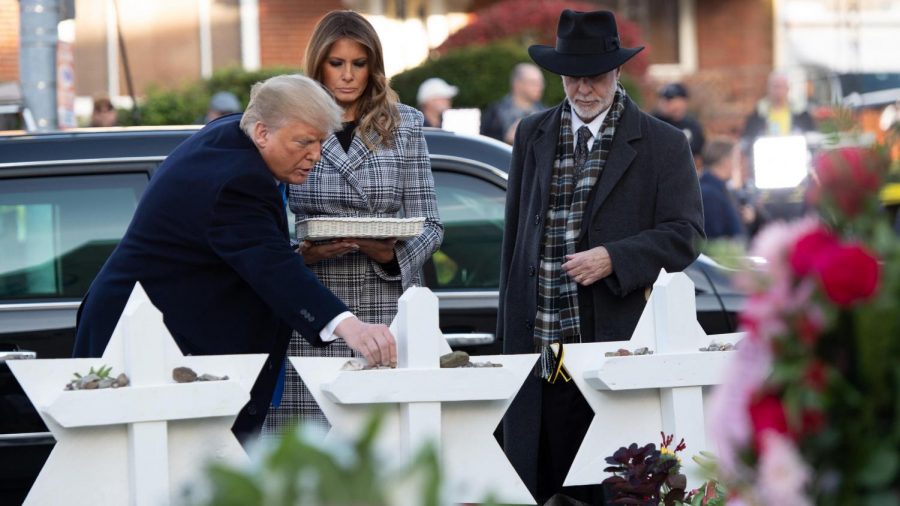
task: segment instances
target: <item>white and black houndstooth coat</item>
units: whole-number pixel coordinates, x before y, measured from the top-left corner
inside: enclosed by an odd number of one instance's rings
[[[322,282],[341,299],[360,320],[369,323],[390,324],[397,311],[397,300],[406,288],[419,282],[418,275],[423,264],[441,246],[443,227],[440,221],[427,147],[422,130],[423,116],[418,110],[399,103],[400,122],[394,133],[393,146],[389,148],[380,147],[373,151],[369,150],[357,131],[347,153],[333,134],[323,144],[322,157],[303,185],[290,185],[289,204],[298,219],[321,216],[393,217],[425,217],[424,232],[416,238],[398,242],[395,250],[401,273],[398,277],[386,273],[378,264],[361,253],[352,253],[310,266]],[[324,416],[292,367],[287,366],[284,392],[280,407],[270,409],[265,425],[264,433],[278,433],[298,420],[326,424]],[[293,332],[287,356],[353,356],[351,351],[341,339],[324,348],[313,348],[299,333]]]

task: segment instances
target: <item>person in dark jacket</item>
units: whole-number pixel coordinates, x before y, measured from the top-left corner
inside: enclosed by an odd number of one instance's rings
[[[707,145],[703,153],[703,160],[704,166],[700,179],[700,187],[704,212],[704,229],[707,239],[724,239],[745,240],[745,232],[737,204],[727,184],[732,178],[737,167],[740,162],[739,158],[740,154],[736,143],[726,138],[716,138]]]
[[[657,107],[653,114],[657,118],[668,123],[683,132],[688,140],[695,162],[701,158],[705,141],[705,136],[703,128],[700,122],[688,113],[688,105],[689,95],[686,87],[680,83],[671,83],[660,89]]]
[[[537,66],[529,63],[519,63],[514,68],[510,77],[510,92],[500,100],[491,104],[486,108],[481,120],[480,133],[512,145],[516,127],[522,118],[535,112],[545,109],[541,101],[545,86],[543,74]]]
[[[560,379],[558,349],[568,343],[629,340],[646,303],[646,292],[664,267],[669,272],[680,271],[696,259],[698,243],[703,239],[703,215],[698,182],[688,142],[682,132],[643,112],[629,98],[618,80],[621,66],[643,48],[621,48],[615,19],[611,11],[577,12],[566,9],[560,16],[556,46],[531,46],[528,53],[538,65],[562,77],[567,99],[557,106],[524,118],[517,128],[510,167],[502,254],[497,336],[507,354],[541,353],[538,368],[526,381],[504,418],[504,448],[514,467],[541,505],[555,495],[593,504],[603,503],[602,486],[566,487],[562,485],[594,414],[574,384]]]
[[[750,145],[760,136],[781,136],[804,133],[815,130],[815,124],[811,116],[807,111],[792,105],[789,99],[789,81],[785,74],[778,72],[772,72],[767,81],[767,95],[758,101],[754,110],[747,116],[742,137]]]
[[[263,422],[293,327],[320,346],[340,337],[372,363],[396,364],[396,346],[387,326],[362,323],[348,311],[346,306],[318,281],[291,246],[280,186],[286,183],[301,184],[319,159],[322,141],[341,125],[341,110],[317,82],[303,76],[277,76],[254,86],[246,113],[218,118],[178,146],[153,175],[126,233],[93,282],[78,312],[74,357],[101,357],[136,282],[140,282],[183,353],[198,355],[266,353],[270,356],[251,392],[251,398],[238,417],[232,430],[242,439],[257,431]]]

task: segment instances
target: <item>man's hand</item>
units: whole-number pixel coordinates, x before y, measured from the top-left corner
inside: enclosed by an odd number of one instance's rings
[[[381,324],[366,324],[354,316],[345,319],[339,323],[335,329],[335,333],[345,341],[350,348],[362,354],[371,366],[380,365],[396,367],[397,363],[397,357],[396,342],[388,327]]]
[[[756,212],[755,208],[751,205],[743,205],[740,210],[741,218],[744,224],[748,224],[753,223],[756,219]]]
[[[359,250],[359,246],[351,241],[343,239],[335,239],[326,243],[314,244],[309,241],[303,241],[300,245],[298,252],[303,255],[305,265],[311,265],[328,259],[345,255],[345,254]]]
[[[599,280],[609,276],[613,271],[613,266],[608,252],[605,247],[601,246],[570,255],[566,255],[566,261],[561,265],[567,274],[571,277],[579,284],[583,286],[588,286]]]
[[[376,262],[386,264],[395,258],[395,253],[394,247],[397,241],[397,238],[392,238],[380,240],[376,239],[369,239],[355,238],[346,240],[357,245],[360,252],[366,255]]]

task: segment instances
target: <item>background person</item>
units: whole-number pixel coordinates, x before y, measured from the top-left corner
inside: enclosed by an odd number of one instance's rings
[[[768,79],[766,96],[758,101],[754,110],[746,119],[742,140],[748,147],[751,180],[762,187],[759,193],[762,208],[771,219],[794,219],[805,215],[807,211],[804,196],[808,188],[809,179],[803,179],[809,170],[805,159],[809,149],[805,141],[789,142],[789,146],[772,147],[770,142],[767,148],[757,143],[762,137],[800,136],[815,129],[815,123],[807,111],[791,103],[789,99],[789,81],[785,74],[773,71]],[[797,184],[781,182],[786,176],[799,180]]]
[[[341,343],[364,353],[372,363],[396,364],[396,345],[386,326],[361,323],[315,276],[291,248],[279,183],[303,183],[319,158],[322,140],[340,125],[341,111],[322,88],[308,77],[279,75],[253,86],[246,114],[215,121],[179,145],[158,169],[142,197],[124,237],[95,278],[78,312],[74,357],[101,357],[136,282],[140,282],[154,305],[161,311],[169,330],[184,354],[204,355],[242,353],[267,353],[269,357],[251,392],[251,398],[238,417],[232,430],[243,439],[262,425],[293,327],[301,330],[305,337],[319,346],[339,336]]]
[[[785,74],[778,72],[772,72],[768,78],[766,95],[758,101],[753,112],[749,114],[745,121],[743,136],[751,145],[759,136],[783,136],[807,132],[815,130],[815,125],[811,116],[806,110],[792,105],[789,100],[789,80]]]
[[[305,184],[290,186],[290,207],[299,219],[311,217],[425,217],[422,235],[408,240],[344,238],[327,242],[305,243],[301,246],[303,258],[320,280],[348,305],[353,312],[367,321],[390,324],[396,314],[398,299],[409,285],[420,284],[418,274],[422,266],[441,243],[444,231],[439,219],[429,158],[422,129],[422,114],[410,107],[399,103],[385,76],[381,45],[374,29],[361,15],[351,11],[332,11],[320,20],[313,32],[305,55],[305,72],[329,90],[343,110],[343,127],[324,141],[321,159]],[[324,425],[328,422],[293,368],[287,367],[283,402],[272,411],[266,423],[266,432],[277,433],[301,419]],[[352,357],[352,350],[339,341],[324,349],[310,346],[297,331],[291,339],[289,350],[291,356]]]
[[[424,126],[431,127],[441,128],[443,121],[442,116],[444,112],[452,107],[452,100],[458,93],[458,87],[449,85],[447,82],[440,78],[435,77],[424,80],[419,87],[417,93],[417,102],[419,109],[424,116]]]
[[[539,367],[526,381],[504,418],[504,448],[514,467],[541,505],[558,493],[592,505],[603,504],[602,486],[562,487],[565,478],[594,414],[574,384],[558,378],[558,355],[552,348],[570,343],[629,339],[646,304],[645,290],[656,280],[662,267],[671,272],[680,271],[697,257],[695,246],[703,237],[703,219],[699,188],[687,140],[681,132],[643,112],[629,98],[619,82],[620,66],[644,48],[620,48],[616,21],[611,11],[576,12],[566,9],[559,18],[556,47],[531,45],[528,53],[539,66],[562,77],[566,100],[552,109],[523,118],[517,130],[510,167],[502,253],[497,335],[507,354],[540,353]]]
[[[545,86],[543,74],[538,67],[530,63],[520,63],[515,66],[510,77],[510,92],[500,100],[487,107],[481,121],[481,134],[512,144],[516,127],[522,118],[535,112],[545,109],[541,101]]]
[[[92,113],[89,125],[92,127],[110,127],[118,125],[117,111],[108,97],[99,97],[94,100],[93,105]]]
[[[733,180],[736,171],[740,170],[740,154],[738,146],[733,140],[722,137],[713,139],[703,150],[703,169],[700,178],[700,187],[703,204],[704,218],[704,230],[708,240],[719,239],[745,240],[745,232],[737,203],[728,186],[729,182]]]
[[[683,132],[688,139],[695,162],[701,161],[705,138],[703,127],[699,121],[688,113],[688,105],[689,95],[685,86],[680,83],[671,83],[660,89],[656,109],[652,114],[657,118],[668,123]]]
[[[208,109],[203,122],[208,123],[213,120],[226,115],[241,112],[242,110],[239,99],[232,93],[227,91],[221,91],[214,94],[211,98],[208,104]]]

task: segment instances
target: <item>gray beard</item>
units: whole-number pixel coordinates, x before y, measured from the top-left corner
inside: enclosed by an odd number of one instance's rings
[[[574,113],[585,123],[589,123],[600,115],[604,111],[608,109],[612,104],[612,102],[608,103],[601,103],[594,107],[588,108],[586,109],[576,104],[571,100],[568,101]]]

